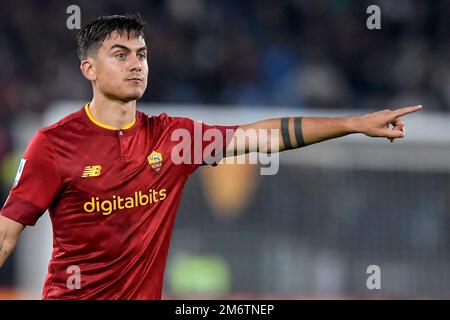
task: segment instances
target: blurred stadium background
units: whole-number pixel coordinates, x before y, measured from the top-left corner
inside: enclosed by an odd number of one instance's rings
[[[0,7],[0,124],[1,198],[5,200],[15,175],[19,160],[30,138],[37,129],[80,107],[92,97],[90,85],[79,72],[74,40],[76,31],[66,29],[67,7],[73,4],[80,6],[82,26],[98,15],[139,12],[149,25],[150,69],[149,87],[140,104],[140,109],[150,114],[165,112],[220,124],[236,124],[274,116],[295,115],[327,116],[363,113],[385,107],[422,103],[425,110],[407,120],[407,140],[394,143],[354,136],[280,154],[280,172],[274,176],[261,176],[256,165],[226,165],[198,170],[188,182],[177,218],[165,282],[165,298],[439,298],[450,299],[450,2],[413,0],[383,1],[330,0],[239,1],[235,0],[101,1],[20,1],[2,0]],[[0,271],[0,299],[39,299],[52,244],[50,220],[45,215],[37,225],[24,231],[15,252]],[[366,28],[366,7],[378,3],[382,12],[382,30],[370,31]],[[377,264],[381,269],[381,290],[368,290],[366,267]]]

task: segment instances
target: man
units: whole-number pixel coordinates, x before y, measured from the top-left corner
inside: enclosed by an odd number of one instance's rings
[[[189,161],[198,154],[182,151],[183,163],[175,161],[173,150],[179,146],[174,136],[179,129],[192,134],[199,125],[204,132],[211,128],[223,134],[214,142],[221,146],[220,152],[210,155],[218,157],[223,152],[238,154],[254,151],[249,141],[232,145],[227,132],[245,132],[257,129],[271,129],[280,132],[278,139],[266,152],[275,152],[298,148],[353,133],[361,133],[373,137],[383,137],[392,140],[404,137],[404,124],[400,117],[419,110],[420,106],[403,108],[394,111],[386,110],[366,115],[338,118],[297,118],[271,119],[241,126],[210,126],[185,118],[170,117],[165,114],[150,117],[136,110],[136,102],[146,90],[148,71],[147,58],[148,50],[144,39],[143,22],[135,16],[106,16],[97,19],[82,30],[77,37],[78,51],[81,62],[80,68],[85,78],[91,81],[93,89],[92,101],[52,126],[39,130],[28,146],[9,196],[0,214],[0,267],[14,249],[19,236],[26,225],[33,225],[48,208],[53,226],[53,251],[43,291],[43,299],[161,299],[163,278],[175,216],[185,182],[194,171],[208,160],[202,153],[208,146],[208,142],[200,141],[201,161]],[[79,283],[69,281],[73,269],[79,272]],[[262,145],[269,141],[258,141],[257,150],[263,150]],[[192,147],[198,142],[192,140],[186,144]]]

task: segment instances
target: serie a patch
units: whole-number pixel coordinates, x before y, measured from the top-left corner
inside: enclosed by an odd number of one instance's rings
[[[22,175],[25,165],[27,160],[25,159],[21,159],[21,160],[16,176],[14,181],[13,188],[15,188],[18,184]]]

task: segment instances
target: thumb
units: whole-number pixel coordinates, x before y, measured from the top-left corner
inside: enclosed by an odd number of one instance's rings
[[[402,130],[398,129],[392,129],[394,130],[387,129],[385,132],[385,137],[390,138],[388,139],[392,139],[403,138],[404,136],[404,132]]]

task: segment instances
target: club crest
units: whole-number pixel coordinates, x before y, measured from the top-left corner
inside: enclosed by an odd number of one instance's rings
[[[149,164],[153,170],[157,173],[159,173],[161,169],[163,163],[163,159],[162,154],[156,151],[152,151],[152,153],[147,157]]]

